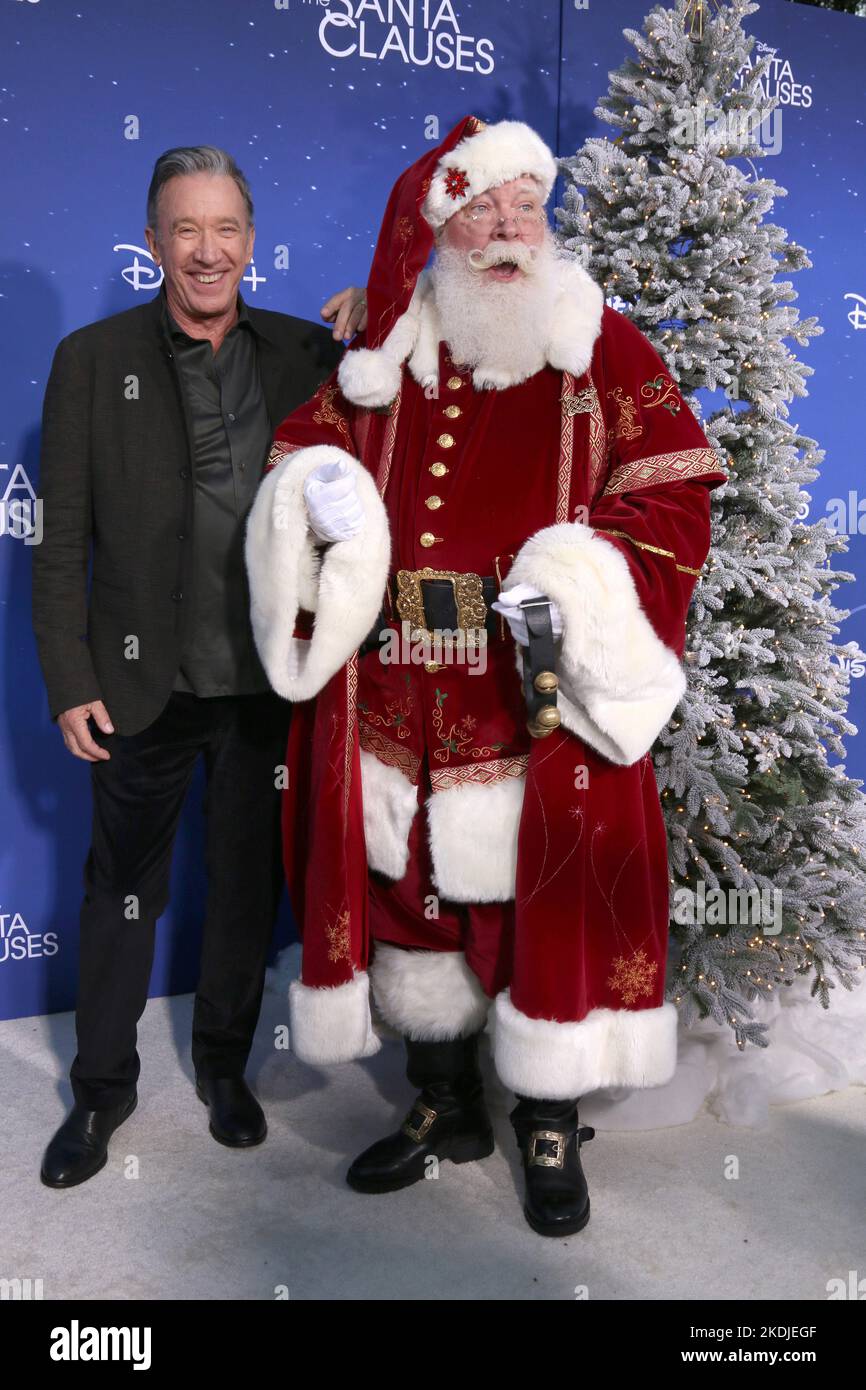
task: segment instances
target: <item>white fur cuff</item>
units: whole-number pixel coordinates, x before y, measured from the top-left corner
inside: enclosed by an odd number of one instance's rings
[[[463,952],[412,950],[377,941],[370,970],[374,1001],[385,1022],[405,1036],[417,1040],[444,1040],[468,1036],[483,1029],[491,1001],[483,991],[477,978],[467,964]]]
[[[598,1089],[615,1086],[642,1088],[664,1085],[675,1073],[677,1056],[677,1009],[671,1001],[647,1010],[595,1008],[579,1023],[530,1018],[514,1008],[507,989],[496,997],[494,1053],[497,1072],[504,1085],[515,1092],[534,1098],[573,1100]]]
[[[333,445],[312,446],[285,456],[261,483],[247,521],[245,551],[251,598],[251,619],[257,650],[273,690],[288,700],[301,701],[314,697],[360,646],[378,617],[388,574],[390,539],[387,515],[372,478],[358,460]],[[364,525],[356,537],[329,545],[320,561],[315,552],[302,490],[307,474],[322,463],[349,461],[364,512]],[[315,625],[310,640],[292,636],[300,608],[315,612]]]
[[[559,705],[563,725],[615,763],[628,766],[644,756],[667,723],[686,689],[685,672],[675,653],[660,640],[641,605],[625,556],[599,533],[581,523],[562,523],[539,530],[520,550],[508,575],[509,586],[528,582],[560,606],[565,627],[556,668],[560,679]]]
[[[302,1061],[311,1065],[325,1065],[349,1061],[373,1055],[381,1048],[381,1042],[372,1029],[369,995],[369,975],[359,971],[351,981],[339,986],[316,988],[304,985],[299,979],[291,982],[289,991],[290,1034],[293,1053]]]

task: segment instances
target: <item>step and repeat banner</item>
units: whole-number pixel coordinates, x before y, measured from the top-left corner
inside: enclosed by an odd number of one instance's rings
[[[141,303],[159,289],[160,276],[147,251],[143,231],[146,192],[155,158],[169,146],[208,143],[229,149],[251,181],[256,208],[257,248],[241,289],[250,303],[315,320],[327,295],[350,283],[364,283],[386,198],[398,173],[465,114],[526,120],[562,155],[573,153],[588,135],[606,133],[592,113],[609,74],[629,52],[622,29],[641,27],[648,0],[243,0],[154,0],[146,7],[122,0],[0,0],[0,133],[6,188],[1,251],[0,581],[4,695],[0,728],[0,1019],[67,1009],[74,1003],[78,915],[90,825],[89,766],[69,756],[48,714],[30,623],[30,559],[38,534],[39,425],[43,390],[56,343],[74,328]],[[790,191],[773,215],[809,251],[815,267],[794,277],[802,315],[818,314],[826,332],[801,353],[815,369],[808,400],[793,403],[791,418],[828,451],[809,514],[831,514],[852,539],[842,564],[859,575],[838,597],[855,611],[842,632],[866,645],[865,508],[859,501],[864,450],[860,410],[866,349],[866,126],[860,98],[866,48],[866,22],[776,0],[766,0],[750,24],[772,61],[768,84],[783,106],[783,137],[758,165]],[[172,905],[160,924],[151,994],[191,989],[196,972],[204,883],[201,863],[203,778],[198,776],[186,807],[175,850]],[[849,770],[866,776],[864,736],[850,742]],[[864,686],[852,682],[851,719],[861,724]],[[284,908],[276,944],[289,940],[292,921]]]

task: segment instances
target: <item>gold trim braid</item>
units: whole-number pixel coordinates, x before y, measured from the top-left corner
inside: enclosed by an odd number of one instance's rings
[[[618,494],[667,482],[702,476],[712,473],[724,473],[718,454],[714,449],[705,447],[665,453],[620,464],[611,471],[602,495]]]
[[[627,539],[632,544],[639,548],[673,559],[678,570],[692,575],[699,576],[703,567],[695,568],[682,565],[678,563],[674,552],[653,545],[645,542],[638,541],[623,531],[607,528],[595,528],[603,534],[611,535]]]
[[[361,748],[379,758],[381,762],[394,767],[406,775],[411,782],[417,783],[421,762],[420,758],[405,746],[399,746],[362,721],[359,725],[359,738]]]
[[[444,791],[455,785],[471,782],[489,785],[511,778],[518,778],[525,775],[528,767],[529,755],[526,754],[471,764],[453,766],[445,768],[430,768],[431,789],[435,792]]]

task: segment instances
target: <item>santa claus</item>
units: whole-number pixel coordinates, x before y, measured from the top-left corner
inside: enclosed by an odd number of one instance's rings
[[[477,1057],[478,1037],[493,1012],[496,1072],[517,1097],[511,1117],[526,1169],[526,1220],[541,1235],[568,1235],[587,1224],[590,1202],[580,1158],[579,1098],[600,1086],[660,1086],[676,1068],[677,1013],[664,996],[669,907],[666,834],[649,750],[684,694],[685,614],[710,546],[710,492],[726,475],[661,357],[576,261],[558,250],[544,211],[557,173],[554,156],[537,134],[519,121],[486,124],[469,116],[400,177],[389,200],[368,285],[368,327],[313,399],[282,424],[248,525],[247,554],[256,644],[275,691],[297,704],[289,744],[283,839],[288,882],[303,941],[302,975],[289,991],[293,1049],[300,1059],[318,1065],[369,1056],[380,1047],[370,1007],[405,1038],[409,1082],[420,1091],[399,1131],[371,1145],[350,1165],[347,1181],[360,1192],[389,1192],[422,1179],[432,1156],[458,1163],[485,1158],[494,1146]]]

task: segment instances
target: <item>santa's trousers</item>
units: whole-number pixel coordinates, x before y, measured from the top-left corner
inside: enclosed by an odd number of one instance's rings
[[[531,982],[533,975],[532,949],[521,945],[521,993],[513,992],[515,956],[515,902],[459,903],[446,900],[435,889],[423,803],[431,793],[425,764],[419,785],[419,810],[411,825],[406,873],[398,882],[371,870],[369,883],[370,923],[374,946],[370,974],[375,1004],[386,1022],[405,1036],[421,1041],[467,1036],[484,1027],[492,1003],[495,1010],[494,1057],[501,1082],[519,1094],[535,1098],[572,1099],[609,1086],[649,1087],[663,1084],[672,1078],[676,1064],[677,1015],[675,1006],[656,997],[642,1007],[594,1007],[584,979],[576,981],[582,967],[582,942],[571,943],[564,970],[551,969],[551,960],[538,961],[538,975],[545,980],[543,1011],[533,1006]],[[666,941],[654,940],[652,947],[663,978]],[[594,943],[586,943],[586,970],[595,959]],[[550,978],[559,982],[551,1005]]]

